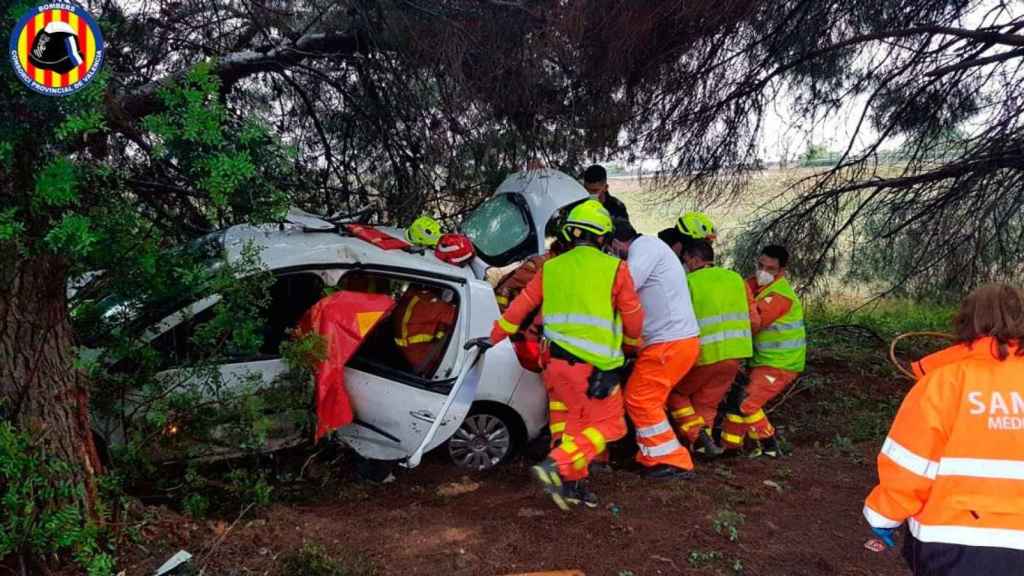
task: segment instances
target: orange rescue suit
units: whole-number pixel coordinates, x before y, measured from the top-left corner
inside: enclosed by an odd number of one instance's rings
[[[419,288],[409,288],[402,296],[392,315],[392,321],[395,342],[416,375],[429,378],[436,370],[443,357],[448,339],[456,320],[456,306],[441,299],[435,291]]]
[[[544,263],[552,257],[553,253],[549,252],[543,255],[534,256],[530,258],[500,280],[495,289],[496,298],[501,312],[505,311],[508,306],[542,268]],[[517,357],[521,365],[528,370],[538,373],[542,371],[540,364],[540,343],[543,327],[542,317],[539,309],[533,311],[532,319],[528,316],[523,322],[529,325],[516,334],[511,336]],[[553,429],[551,437],[555,438],[556,434]],[[561,436],[561,430],[556,435]]]
[[[741,363],[740,359],[729,359],[709,364],[692,367],[669,396],[668,405],[669,411],[682,435],[686,437],[692,445],[697,439],[702,428],[711,426],[716,420],[718,406],[728,392],[740,369]],[[760,330],[761,322],[760,315],[750,285],[745,285],[752,333]]]
[[[864,515],[873,528],[894,528],[906,522],[911,533],[918,541],[1024,550],[1024,357],[1016,355],[1017,346],[1010,346],[1008,358],[1001,361],[995,356],[996,344],[994,338],[982,338],[965,347],[970,352],[962,358],[927,373],[905,397],[877,459],[879,483],[865,500]]]
[[[549,457],[557,463],[559,474],[564,481],[580,480],[588,475],[588,466],[597,456],[605,452],[607,443],[620,439],[627,433],[623,396],[620,388],[605,399],[589,398],[586,393],[593,367],[581,361],[574,362],[552,357],[546,361],[543,374],[545,385],[551,394],[551,407],[564,419],[563,440],[551,450]],[[639,340],[642,334],[643,311],[627,265],[624,261],[618,267],[611,296],[614,308],[621,316],[624,339]],[[491,341],[496,344],[511,334],[501,326],[517,327],[535,310],[539,309],[543,300],[543,269],[540,269],[510,304],[500,320],[496,322],[491,334]],[[567,285],[566,290],[578,289]]]
[[[921,379],[925,374],[933,371],[943,366],[966,358],[971,355],[971,348],[966,344],[961,343],[951,346],[929,355],[911,364],[912,370],[917,379]]]

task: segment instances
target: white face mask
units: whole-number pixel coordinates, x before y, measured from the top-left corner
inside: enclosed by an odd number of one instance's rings
[[[756,275],[756,279],[759,286],[766,286],[770,284],[774,281],[774,276],[770,273],[766,271],[762,270],[757,270]]]

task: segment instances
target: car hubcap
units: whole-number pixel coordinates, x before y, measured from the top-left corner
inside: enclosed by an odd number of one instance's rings
[[[467,418],[449,441],[449,452],[452,459],[458,466],[478,470],[488,469],[498,464],[508,453],[511,447],[511,434],[506,424],[496,416],[488,414],[474,414]]]

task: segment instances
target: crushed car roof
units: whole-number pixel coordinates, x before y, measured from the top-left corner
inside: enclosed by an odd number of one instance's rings
[[[262,263],[270,269],[277,269],[297,266],[331,264],[360,264],[373,267],[392,267],[469,279],[476,279],[470,267],[460,267],[438,260],[430,249],[418,253],[401,250],[384,250],[364,240],[330,229],[316,229],[296,223],[286,223],[254,226],[248,225],[236,225],[224,231],[223,243],[228,259],[233,261],[238,259],[243,249],[248,245],[258,248]],[[403,231],[388,227],[376,228],[397,238],[404,238]]]

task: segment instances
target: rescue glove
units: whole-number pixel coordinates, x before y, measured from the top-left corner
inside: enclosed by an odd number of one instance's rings
[[[474,347],[478,347],[481,352],[485,352],[494,345],[491,341],[490,337],[479,337],[468,340],[463,347],[467,351]]]
[[[601,399],[607,398],[620,384],[620,375],[618,371],[602,371],[594,368],[588,380],[587,396],[590,398]]]
[[[891,528],[884,528],[872,527],[872,530],[877,537],[889,548],[895,547],[894,534],[895,529]]]

